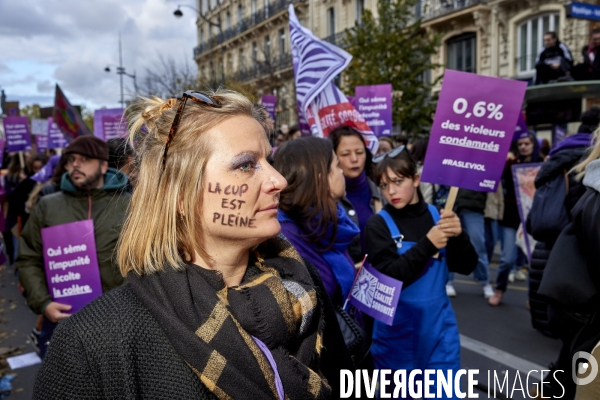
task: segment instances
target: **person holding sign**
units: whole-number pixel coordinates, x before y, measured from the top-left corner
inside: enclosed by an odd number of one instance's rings
[[[340,370],[353,368],[332,308],[316,271],[304,261],[288,241],[278,235],[281,229],[277,218],[280,193],[288,183],[268,162],[272,151],[268,141],[264,114],[239,93],[221,90],[211,95],[187,90],[179,99],[140,99],[131,106],[129,140],[138,139],[138,181],[119,242],[117,258],[127,284],[109,292],[58,326],[47,356],[39,372],[34,391],[35,399],[109,398],[204,399],[329,399],[338,394]]]
[[[71,142],[64,152],[67,172],[62,176],[59,192],[42,197],[34,208],[20,239],[16,266],[28,305],[35,313],[44,315],[44,320],[38,342],[41,356],[45,356],[47,344],[58,322],[70,316],[72,308],[81,299],[91,295],[90,299],[122,284],[123,280],[112,257],[131,196],[121,190],[127,185],[127,176],[108,167],[108,146],[101,140],[92,136],[81,136]],[[43,239],[43,229],[55,229],[54,238],[66,237],[74,224],[92,220],[93,235],[96,250],[96,254],[87,254],[87,249],[80,248],[81,243],[62,242],[58,247],[48,245]],[[85,288],[86,274],[100,272],[102,290],[92,293],[83,293],[77,288]],[[51,264],[44,262],[49,256],[69,258],[63,262],[57,259]],[[58,274],[49,281],[47,277],[48,270]],[[76,267],[84,270],[75,272]],[[86,230],[86,238],[90,237]]]
[[[417,165],[404,148],[400,147],[391,152],[374,158],[375,168],[374,177],[388,203],[380,212],[369,219],[366,229],[368,260],[373,267],[387,276],[402,281],[403,285],[392,326],[376,321],[374,327],[372,353],[376,368],[397,370],[436,369],[457,371],[460,367],[460,345],[456,319],[445,289],[449,270],[467,275],[475,269],[478,258],[467,234],[463,232],[459,218],[452,211],[442,210],[441,215],[435,207],[426,203],[419,191],[420,176],[417,172]]]

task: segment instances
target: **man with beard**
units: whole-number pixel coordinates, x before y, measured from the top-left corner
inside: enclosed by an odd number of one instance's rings
[[[58,322],[70,316],[70,306],[53,300],[49,292],[46,280],[41,229],[85,220],[93,219],[95,241],[103,293],[122,284],[123,279],[112,257],[119,235],[121,226],[124,221],[130,198],[130,194],[124,191],[128,181],[126,174],[108,167],[109,146],[101,140],[92,136],[81,136],[71,142],[62,155],[66,158],[66,171],[62,178],[59,192],[43,197],[35,207],[23,230],[20,240],[16,265],[28,304],[33,311],[44,316],[41,332],[38,341],[41,357],[45,355],[48,342]]]

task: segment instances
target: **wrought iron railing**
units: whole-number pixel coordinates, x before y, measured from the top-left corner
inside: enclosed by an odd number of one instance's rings
[[[290,53],[285,53],[275,57],[268,61],[257,62],[250,66],[241,68],[233,74],[233,78],[241,82],[249,81],[256,78],[274,73],[292,66],[292,57]]]
[[[342,48],[349,46],[346,40],[347,36],[347,31],[342,31],[324,38],[323,40]]]
[[[456,11],[473,6],[482,2],[482,0],[421,0],[420,2],[421,8],[416,10],[417,19],[420,15],[423,19],[423,21],[431,20]]]

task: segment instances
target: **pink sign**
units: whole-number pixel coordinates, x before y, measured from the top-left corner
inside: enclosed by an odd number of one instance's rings
[[[499,183],[521,109],[527,83],[521,81],[483,76],[451,70],[446,70],[433,124],[421,179],[425,182],[445,185],[486,192],[495,192]]]
[[[75,222],[41,229],[46,277],[49,291],[52,298],[55,302],[71,305],[70,313],[74,313],[102,294],[102,289],[96,250],[93,219]]]

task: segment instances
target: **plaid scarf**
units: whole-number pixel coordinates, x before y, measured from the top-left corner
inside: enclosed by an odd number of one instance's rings
[[[270,349],[282,383],[286,400],[325,399],[331,397],[331,388],[320,371],[320,358],[324,321],[323,305],[317,294],[314,283],[303,261],[291,244],[281,237],[275,237],[262,244],[251,257],[248,269],[241,285],[228,288],[224,283],[220,273],[189,264],[181,272],[168,267],[164,272],[141,276],[131,273],[126,277],[138,297],[156,319],[174,348],[207,388],[219,399],[279,399],[274,372],[267,358],[252,337],[258,338]]]

